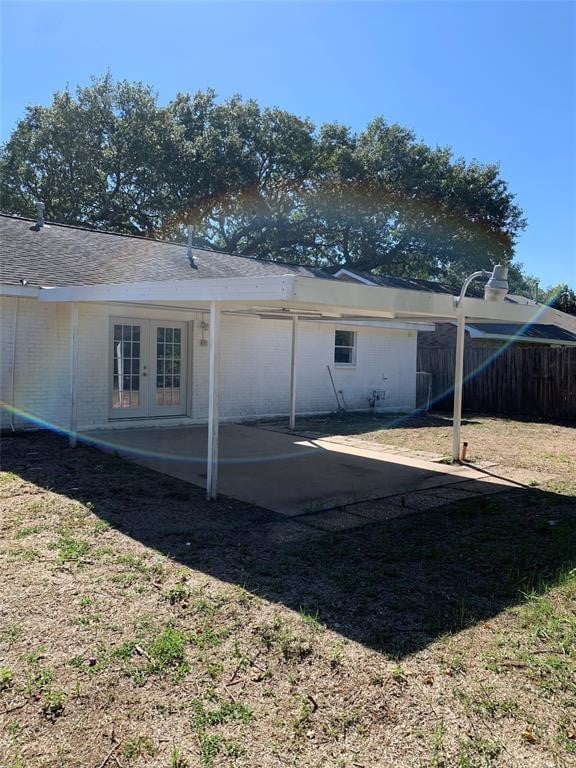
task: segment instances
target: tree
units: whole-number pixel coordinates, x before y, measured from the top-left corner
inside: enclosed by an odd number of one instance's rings
[[[542,303],[546,303],[553,308],[571,315],[576,316],[576,292],[566,284],[561,284],[547,289],[542,293],[541,299]]]
[[[3,207],[11,212],[29,214],[36,199],[45,201],[47,218],[66,223],[87,225],[95,228],[153,236],[162,230],[164,217],[172,211],[172,203],[164,193],[163,174],[174,143],[174,137],[152,90],[141,83],[115,82],[107,75],[86,88],[79,88],[75,99],[68,91],[56,93],[51,107],[30,107],[3,149],[1,161]]]
[[[371,123],[364,132],[355,137],[340,132],[338,143],[334,141],[334,131],[329,132],[330,148],[327,152],[327,172],[322,173],[315,197],[328,239],[324,246],[323,257],[331,263],[358,269],[425,277],[442,277],[457,282],[472,269],[489,266],[498,261],[509,263],[512,259],[515,236],[525,225],[521,212],[515,205],[495,166],[482,166],[477,163],[466,164],[463,160],[453,161],[450,150],[430,147],[416,140],[412,132],[379,118]]]
[[[151,237],[182,239],[185,223],[194,225],[195,242],[235,253],[335,268],[339,266],[391,274],[442,279],[456,285],[473,269],[491,267],[495,262],[512,263],[516,237],[526,224],[496,166],[454,159],[449,148],[429,147],[404,127],[376,118],[359,134],[340,124],[326,124],[317,129],[313,124],[279,108],[261,109],[255,101],[234,97],[220,104],[213,91],[179,94],[165,106],[159,106],[156,94],[143,83],[116,82],[107,74],[87,87],[56,93],[50,107],[30,107],[0,154],[2,206],[6,211],[30,216],[35,199],[45,200],[47,219]],[[523,282],[521,267],[517,266],[518,282]]]
[[[300,202],[299,196],[312,171],[315,148],[314,125],[282,110],[274,109],[261,110],[254,101],[243,102],[238,96],[218,106],[213,93],[209,92],[203,102],[201,130],[196,119],[195,102],[201,97],[198,93],[195,98],[180,96],[169,108],[184,132],[188,162],[181,165],[179,187],[196,223],[198,233],[206,242],[232,253],[257,255],[262,258],[287,258],[293,261],[302,245],[302,222],[299,217]],[[196,178],[207,157],[211,159],[207,167],[202,201],[187,196],[191,178]]]

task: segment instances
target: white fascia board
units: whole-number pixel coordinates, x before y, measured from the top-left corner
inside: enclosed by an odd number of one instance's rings
[[[276,276],[220,278],[82,286],[71,286],[40,289],[19,288],[34,292],[19,295],[33,295],[46,302],[118,302],[122,303],[187,302],[206,302],[215,301],[236,304],[255,302],[291,308],[296,313],[298,308],[315,309],[350,315],[350,320],[359,315],[365,319],[374,318],[397,319],[403,322],[417,321],[432,322],[442,319],[449,321],[457,318],[454,297],[449,295],[324,279],[289,274]],[[553,323],[550,309],[544,305],[525,306],[502,302],[489,302],[479,299],[465,298],[462,307],[468,320]]]
[[[462,309],[467,320],[512,322],[525,324],[534,323],[553,324],[554,321],[548,307],[541,305],[522,305],[499,301],[493,302],[472,298],[465,298],[462,302]]]
[[[24,297],[29,298],[38,298],[39,295],[42,289],[38,287],[17,285],[4,284],[0,283],[0,296]]]
[[[284,301],[290,298],[292,294],[293,275],[204,279],[83,286],[72,286],[53,288],[42,292],[39,300],[53,302],[128,302],[189,301],[223,301],[227,302],[262,301]]]
[[[425,292],[332,280],[319,280],[296,275],[294,279],[294,300],[302,303],[340,307],[346,311],[351,311],[356,314],[385,313],[394,318],[397,314],[410,315],[416,319],[420,317],[424,319],[448,316],[455,316],[453,299],[450,295]]]

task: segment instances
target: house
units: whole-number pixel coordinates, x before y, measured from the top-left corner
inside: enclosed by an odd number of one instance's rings
[[[338,283],[332,275],[306,267],[263,261],[194,248],[190,254],[186,246],[54,224],[36,225],[35,221],[2,215],[0,221],[2,244],[1,298],[2,356],[2,426],[20,428],[45,424],[66,430],[70,423],[70,301],[52,301],[54,291],[82,285],[81,291],[104,290],[100,297],[77,302],[77,380],[76,427],[79,431],[123,425],[205,422],[208,416],[208,374],[209,304],[205,301],[166,301],[148,297],[152,285],[207,286],[211,289],[239,281],[254,287],[291,276],[329,287]],[[415,404],[417,331],[432,329],[429,323],[375,317],[352,319],[308,308],[300,313],[297,367],[299,372],[298,413],[309,414],[337,410],[339,397],[349,409],[366,409],[374,389],[385,389],[384,410],[411,411]],[[289,314],[266,304],[248,309],[243,303],[226,309],[222,318],[220,416],[228,420],[287,415],[289,406],[291,326]],[[120,284],[133,293],[127,301],[109,301],[105,287]],[[142,294],[134,301],[137,286],[142,286]]]
[[[236,420],[286,415],[294,427],[296,415],[334,411],[341,403],[350,409],[366,409],[377,391],[379,405],[389,411],[412,411],[416,402],[417,333],[433,330],[435,320],[450,322],[457,316],[453,295],[412,280],[375,285],[305,267],[225,254],[186,246],[44,222],[40,207],[37,221],[1,214],[2,265],[0,288],[2,427],[17,429],[39,425],[67,431],[74,443],[76,433],[97,429],[208,423],[208,494],[215,494],[219,419]],[[534,307],[466,297],[459,307],[470,321],[529,323],[537,314]]]

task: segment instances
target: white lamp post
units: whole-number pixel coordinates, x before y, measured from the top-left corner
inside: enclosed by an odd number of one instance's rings
[[[465,325],[466,320],[462,305],[463,299],[470,284],[473,280],[483,277],[488,277],[484,292],[484,300],[489,301],[503,300],[508,291],[508,284],[507,280],[508,268],[501,265],[496,265],[492,273],[482,270],[471,274],[464,282],[459,296],[455,301],[457,320],[457,327],[454,386],[453,434],[452,451],[452,461],[457,463],[460,459],[460,445],[464,359]]]

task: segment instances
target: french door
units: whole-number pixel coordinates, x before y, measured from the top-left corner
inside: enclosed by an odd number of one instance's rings
[[[128,318],[112,318],[110,329],[110,357],[111,361],[110,378],[111,387],[110,404],[110,414],[112,418],[152,417],[182,415],[186,414],[187,346],[187,323],[143,320]]]

